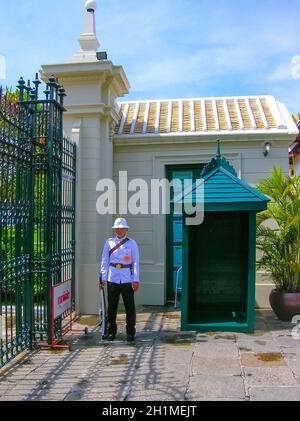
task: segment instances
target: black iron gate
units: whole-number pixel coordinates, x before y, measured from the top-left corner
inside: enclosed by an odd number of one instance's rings
[[[44,99],[39,99],[39,82],[37,75],[32,87],[21,78],[16,95],[0,90],[0,271],[0,368],[35,341],[44,340],[50,341],[61,336],[64,315],[55,321],[55,330],[51,331],[51,292],[52,286],[71,279],[73,288],[72,304],[75,305],[75,269],[75,204],[76,146],[63,136],[63,103],[65,92],[53,76],[48,81]]]

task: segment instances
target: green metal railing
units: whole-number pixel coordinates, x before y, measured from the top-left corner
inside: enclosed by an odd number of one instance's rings
[[[15,102],[9,94],[4,95],[0,89],[0,367],[24,349],[31,345],[32,336],[31,331],[32,322],[31,317],[31,308],[29,299],[32,282],[31,262],[32,248],[30,237],[31,231],[30,226],[32,218],[32,204],[33,200],[31,180],[32,160],[32,148],[31,143],[33,114],[31,109]]]
[[[0,280],[0,367],[38,340],[52,341],[51,322],[51,287],[66,280],[72,280],[74,295],[75,287],[74,265],[75,261],[75,206],[76,146],[67,139],[63,139],[63,103],[65,92],[54,77],[49,78],[44,100],[38,98],[40,82],[36,76],[33,88],[21,78],[18,87],[18,101],[9,93],[4,93],[0,90]],[[55,321],[54,336],[59,339],[64,315]],[[73,294],[73,306],[76,299]]]

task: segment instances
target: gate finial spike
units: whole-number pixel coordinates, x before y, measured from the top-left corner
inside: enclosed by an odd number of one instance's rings
[[[36,73],[35,80],[34,79],[33,83],[35,86],[35,100],[38,100],[39,92],[38,93],[39,89],[39,86],[42,82],[39,80],[38,73]]]
[[[25,82],[23,78],[24,77],[20,77],[19,81],[18,82],[17,88],[19,89],[20,93],[20,102],[23,102],[24,98],[24,92],[26,83]]]
[[[31,85],[31,83],[29,79],[26,87],[26,83],[24,86],[25,91],[26,90],[28,97],[29,99],[29,95],[32,90]],[[27,101],[27,96],[26,99]]]
[[[49,88],[47,85],[46,90],[44,90],[44,94],[46,95],[46,100],[48,101],[49,96],[50,92]]]
[[[58,90],[58,96],[60,99],[60,105],[63,106],[64,98],[66,96],[66,92],[63,86],[60,86]]]

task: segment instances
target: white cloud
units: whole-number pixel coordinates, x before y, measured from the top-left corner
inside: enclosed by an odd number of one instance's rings
[[[217,7],[212,9],[205,4],[189,1],[160,2],[153,0],[151,4],[134,2],[134,8],[124,2],[118,11],[119,2],[114,2],[106,19],[98,20],[98,34],[103,46],[107,47],[113,60],[124,65],[125,69],[129,75],[133,91],[146,92],[168,86],[174,87],[193,79],[209,83],[218,75],[234,76],[238,74],[248,83],[256,83],[264,80],[268,82],[282,80],[291,76],[287,64],[277,64],[289,50],[292,57],[299,42],[298,29],[279,14],[274,16],[274,11],[262,9],[261,14],[257,9],[257,15],[242,15],[234,2],[217,1]],[[266,20],[266,11],[270,19]]]
[[[191,54],[187,54],[175,57],[171,55],[162,60],[142,62],[135,65],[131,74],[132,91],[148,91],[157,90],[162,87],[179,85],[196,82],[201,82],[206,84],[210,84],[217,78],[221,79],[222,77],[230,75],[233,77],[243,72],[247,73],[257,68],[257,54],[254,50],[250,53],[238,46],[233,46],[229,47],[207,49],[202,51],[200,50]]]
[[[287,62],[289,63],[282,64],[277,67],[271,74],[266,76],[266,81],[273,82],[288,80],[292,78],[292,66],[290,62]]]
[[[270,92],[274,95],[277,100],[283,102],[287,107],[288,111],[292,114],[297,114],[300,110],[300,81],[291,80],[291,82],[287,82],[281,83],[274,85],[270,85]]]
[[[292,62],[292,71],[291,71],[293,79],[298,80],[300,79],[300,55],[297,55],[293,57]]]
[[[167,86],[178,85],[184,83],[188,80],[197,80],[204,79],[208,76],[206,68],[205,58],[201,55],[196,54],[188,59],[186,57],[170,57],[160,61],[150,62],[144,65],[137,65],[132,75],[134,80],[133,90],[138,91],[149,91]]]

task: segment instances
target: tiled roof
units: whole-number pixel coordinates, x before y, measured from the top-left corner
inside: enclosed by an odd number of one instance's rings
[[[260,96],[258,97],[240,97],[166,100],[138,101],[117,103],[117,107],[120,114],[120,119],[115,132],[116,136],[136,136],[189,134],[220,133],[244,131],[281,131],[291,128],[292,118],[287,124],[286,119],[287,109],[282,113],[282,104],[276,102],[275,98],[271,96]]]

